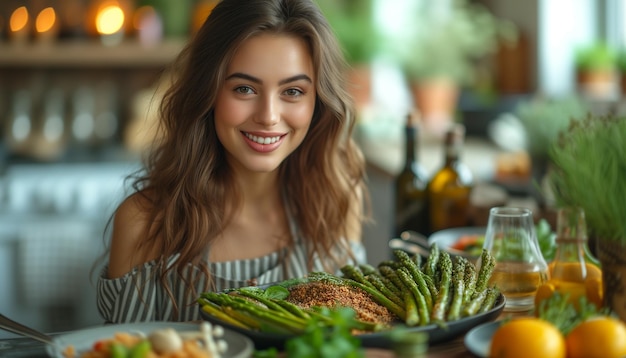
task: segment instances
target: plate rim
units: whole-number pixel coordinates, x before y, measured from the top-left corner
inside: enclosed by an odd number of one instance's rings
[[[92,345],[98,339],[110,337],[112,333],[120,331],[138,331],[148,333],[156,329],[169,328],[182,331],[187,331],[198,330],[201,321],[178,322],[174,321],[144,321],[142,322],[114,323],[92,326],[61,333],[53,337],[53,344],[46,346],[46,353],[51,357],[64,357],[63,350],[70,344],[78,345],[75,341],[80,339],[80,343]],[[246,357],[253,352],[254,348],[253,341],[243,333],[236,332],[229,328],[222,325],[224,332],[224,337],[229,336],[241,341],[236,347],[236,351],[231,353],[225,357]],[[85,336],[94,335],[95,340],[90,339],[87,343],[81,338]],[[229,345],[229,351],[232,345]],[[95,338],[97,336],[101,338]]]
[[[502,325],[503,321],[499,320],[495,320],[493,321],[485,322],[475,327],[468,331],[463,339],[464,346],[473,354],[481,358],[487,358],[489,355],[489,346],[494,332],[496,328]],[[476,343],[472,342],[472,339],[483,330],[490,330],[493,329],[493,332],[489,335],[489,339],[485,341],[481,341],[480,347]]]
[[[202,310],[202,305],[198,305],[198,309],[200,310],[202,319],[221,325],[248,337],[251,338],[256,347],[255,339],[262,339],[276,341],[283,341],[295,337],[295,335],[264,332],[246,329],[232,325],[217,318]],[[490,310],[457,320],[445,322],[455,328],[476,320],[479,325],[486,323],[494,322],[504,309],[506,302],[505,296],[500,292],[495,304]],[[390,344],[390,340],[389,335],[392,329],[382,331],[353,335],[361,341],[364,347],[380,347],[384,348]],[[429,325],[408,327],[408,331],[413,332],[433,332],[441,328],[436,324],[427,324]],[[460,330],[457,334],[468,332],[478,326],[473,326],[472,328],[464,330]],[[442,340],[435,340],[438,344]],[[378,344],[385,340],[385,344]],[[432,337],[428,337],[430,342]],[[448,332],[450,327],[447,327]]]

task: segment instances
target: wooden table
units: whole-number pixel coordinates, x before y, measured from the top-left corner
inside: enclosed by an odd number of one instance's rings
[[[13,338],[0,340],[0,357],[7,358],[48,358],[43,344],[28,338]],[[476,357],[467,350],[463,343],[463,336],[452,341],[429,347],[428,353],[426,357],[431,358],[447,358]],[[366,358],[394,358],[393,352],[381,349],[366,349]]]
[[[7,358],[49,358],[46,353],[44,344],[29,338],[12,338],[8,339],[0,339],[0,357]],[[427,358],[476,358],[477,356],[471,353],[464,345],[464,334],[449,341],[436,344],[430,346],[426,355]],[[395,357],[392,351],[384,349],[366,349],[366,358],[393,358]],[[503,312],[497,319],[497,320],[520,316],[528,315],[528,312],[514,313]]]

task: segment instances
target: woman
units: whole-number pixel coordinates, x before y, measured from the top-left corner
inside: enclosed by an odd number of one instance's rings
[[[216,6],[203,26],[179,56],[176,78],[161,102],[162,134],[143,171],[134,181],[135,192],[120,205],[114,216],[109,261],[98,281],[98,305],[101,315],[109,322],[153,320],[193,320],[201,318],[196,300],[200,292],[267,283],[303,276],[312,270],[334,272],[347,263],[365,261],[365,252],[360,242],[365,192],[363,157],[350,137],[354,123],[352,103],[346,91],[343,57],[328,24],[312,0],[223,0]]]

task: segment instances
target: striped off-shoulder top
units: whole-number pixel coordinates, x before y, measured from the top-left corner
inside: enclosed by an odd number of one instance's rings
[[[196,297],[188,297],[185,283],[177,274],[175,270],[169,271],[167,278],[173,294],[179,304],[177,315],[166,289],[160,284],[158,276],[159,269],[156,260],[144,264],[125,275],[115,279],[106,278],[106,267],[102,270],[97,283],[97,303],[98,311],[105,321],[114,323],[163,320],[172,321],[192,321],[201,319],[199,305],[195,302]],[[289,254],[284,250],[257,258],[224,262],[209,262],[208,266],[213,278],[215,290],[220,291],[226,289],[247,286],[253,281],[257,286],[292,278],[304,277],[308,272],[306,245],[300,239],[296,239],[296,244]],[[198,278],[197,287],[205,287],[207,281],[200,268],[189,264],[183,274],[192,283]],[[358,263],[366,263],[365,249],[361,243],[351,243],[352,251]],[[323,271],[323,266],[318,257],[313,264],[313,271]],[[173,263],[176,257],[172,257],[169,262]]]

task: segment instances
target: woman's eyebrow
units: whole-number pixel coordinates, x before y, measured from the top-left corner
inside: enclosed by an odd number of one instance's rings
[[[255,77],[244,73],[237,72],[230,75],[225,79],[228,80],[235,78],[238,78],[247,80],[257,83],[261,84],[264,82],[260,79]]]
[[[237,72],[228,76],[225,80],[229,80],[235,78],[239,78],[243,79],[248,80],[255,83],[261,84],[264,82],[259,78],[243,73]],[[279,81],[279,85],[282,85],[300,80],[304,80],[310,83],[312,83],[311,79],[308,75],[304,74],[299,74]]]
[[[299,74],[279,81],[280,86],[281,85],[300,80],[304,80],[310,83],[312,83],[312,81],[310,77],[308,75],[304,74]]]

